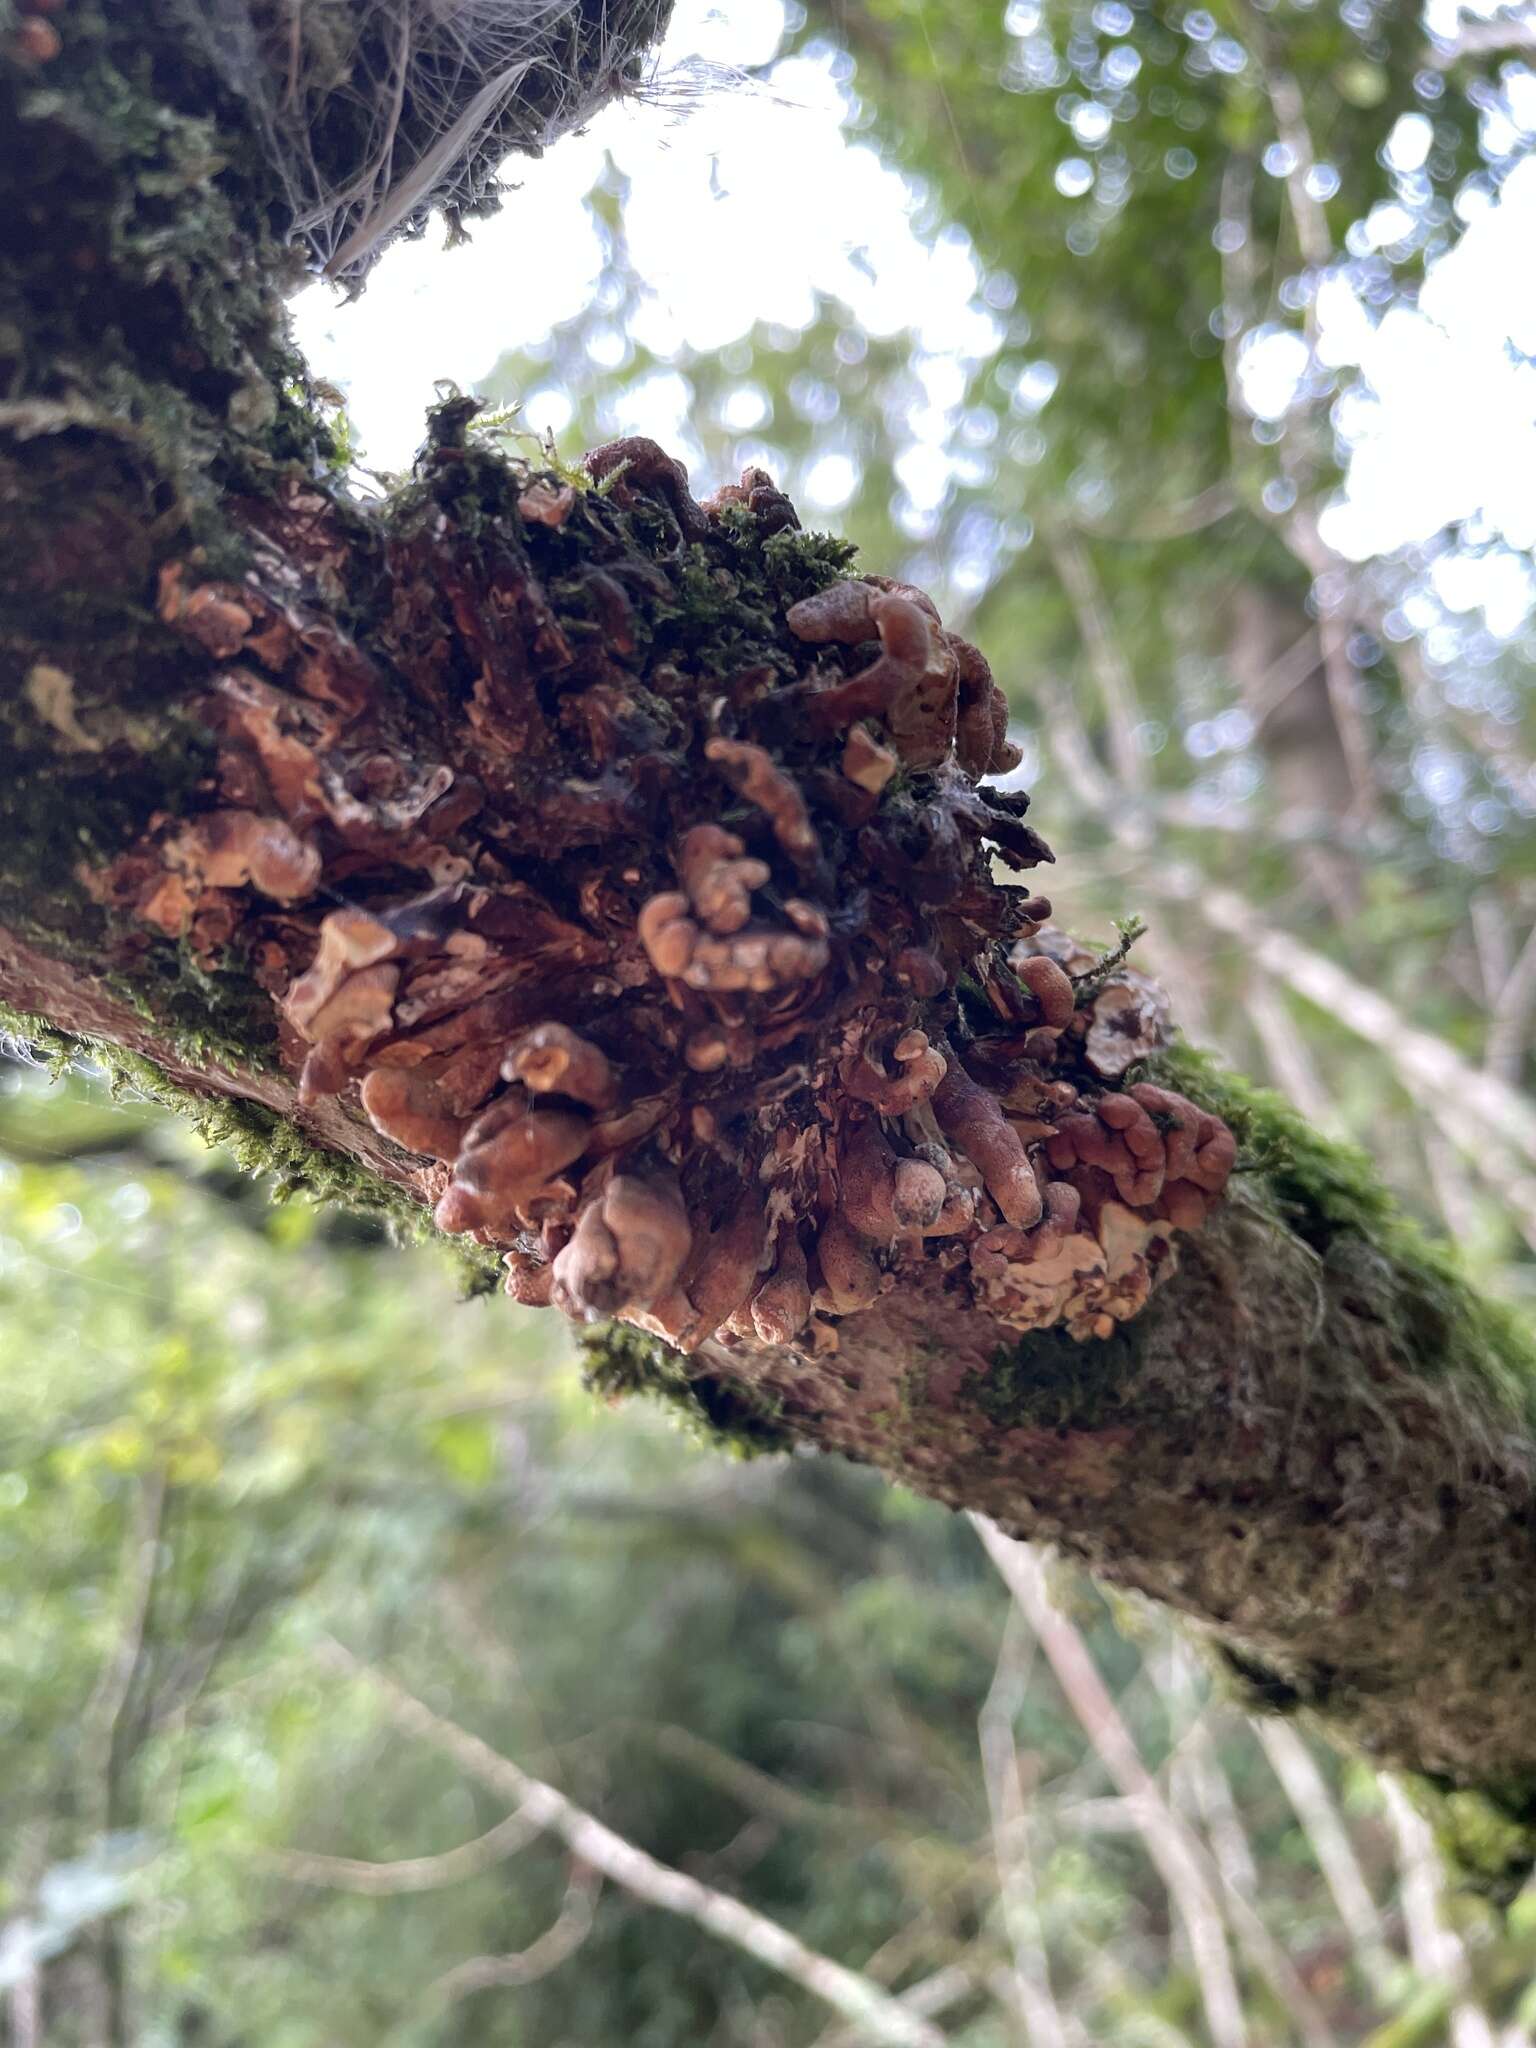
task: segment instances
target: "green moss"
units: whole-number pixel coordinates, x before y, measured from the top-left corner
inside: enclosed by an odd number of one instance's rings
[[[1271,1191],[1299,1234],[1320,1251],[1342,1230],[1380,1241],[1403,1228],[1418,1236],[1363,1151],[1323,1136],[1283,1097],[1232,1072],[1213,1056],[1181,1044],[1155,1055],[1145,1063],[1146,1078],[1183,1093],[1203,1108],[1222,1117],[1234,1130],[1240,1147],[1240,1170],[1259,1165]]]
[[[559,527],[523,521],[517,499],[531,481],[573,481],[541,453],[531,461],[499,447],[494,419],[486,426],[479,401],[452,389],[428,414],[427,438],[410,480],[391,497],[387,518],[392,534],[408,542],[447,509],[467,556],[493,552],[501,569],[526,557],[571,639],[608,634],[612,593],[598,597],[591,573],[623,558],[647,564],[653,578],[644,603],[631,605],[626,625],[633,638],[637,681],[626,691],[632,708],[653,718],[662,732],[675,723],[674,710],[644,680],[657,665],[725,677],[766,668],[788,682],[799,676],[805,652],[783,624],[788,606],[838,580],[854,557],[852,545],[836,537],[790,529],[770,533],[746,506],[725,507],[706,540],[684,540],[670,508],[649,492],[637,491],[621,504],[612,492],[624,469],[616,469],[597,486],[580,476],[577,502]]]
[[[1536,1422],[1536,1340],[1508,1307],[1485,1298],[1468,1283],[1451,1246],[1434,1241],[1398,1204],[1363,1151],[1321,1135],[1287,1100],[1234,1074],[1211,1056],[1180,1045],[1147,1062],[1147,1077],[1177,1090],[1226,1121],[1239,1138],[1239,1171],[1247,1190],[1323,1259],[1325,1267],[1356,1311],[1368,1314],[1389,1327],[1395,1350],[1428,1379],[1464,1374],[1494,1392],[1525,1421]]]
[[[787,528],[769,536],[761,542],[761,554],[768,579],[781,604],[785,607],[830,586],[849,570],[857,554],[855,545],[837,536]]]
[[[1133,1324],[1119,1325],[1109,1338],[1091,1343],[1080,1342],[1059,1328],[1030,1333],[1016,1344],[996,1351],[988,1368],[970,1375],[963,1393],[998,1428],[1029,1427],[1091,1429],[1109,1422],[1124,1390],[1136,1376],[1138,1352]]]
[[[494,1251],[459,1238],[447,1243],[434,1231],[424,1209],[401,1188],[381,1178],[353,1158],[315,1144],[277,1112],[243,1098],[199,1094],[171,1080],[159,1066],[143,1056],[105,1042],[64,1034],[41,1018],[19,1013],[0,1003],[0,1031],[27,1045],[58,1072],[82,1057],[105,1073],[110,1088],[152,1101],[188,1120],[205,1144],[225,1150],[243,1171],[266,1180],[273,1200],[280,1202],[299,1196],[369,1216],[384,1224],[396,1242],[430,1244],[441,1247],[459,1268],[467,1293],[489,1292],[500,1281],[500,1263]]]
[[[1426,1775],[1408,1774],[1402,1779],[1415,1804],[1430,1822],[1449,1877],[1458,1888],[1484,1897],[1506,1908],[1527,1881],[1536,1862],[1536,1781],[1526,1780],[1506,1787],[1466,1789]]]
[[[126,11],[98,0],[73,0],[62,54],[42,71],[8,65],[0,49],[0,132],[20,139],[12,187],[18,210],[48,219],[49,233],[0,277],[0,349],[9,399],[55,404],[142,475],[145,516],[168,538],[178,527],[216,549],[229,532],[219,497],[251,456],[317,473],[337,460],[337,443],[287,338],[281,294],[302,275],[299,260],[274,236],[274,180],[251,131],[249,103],[227,88],[177,9]]]
[[[1364,1153],[1317,1133],[1288,1102],[1226,1070],[1216,1059],[1181,1045],[1145,1063],[1146,1077],[1180,1092],[1231,1124],[1240,1144],[1235,1198],[1257,1205],[1316,1252],[1330,1285],[1353,1315],[1381,1324],[1395,1354],[1428,1379],[1464,1378],[1469,1396],[1493,1394],[1523,1419],[1536,1424],[1536,1344],[1512,1311],[1481,1296],[1463,1277],[1452,1248],[1435,1242],[1398,1206]],[[1090,1429],[1106,1425],[1138,1378],[1141,1333],[1134,1319],[1106,1339],[1080,1343],[1059,1329],[1031,1334],[996,1353],[989,1368],[972,1375],[964,1391],[994,1426]],[[1137,1416],[1146,1416],[1148,1391],[1139,1387]]]
[[[228,945],[215,966],[202,963],[186,944],[157,938],[130,975],[107,975],[104,984],[167,1036],[178,1054],[192,1066],[218,1062],[259,1071],[276,1071],[278,1038],[273,998],[251,976],[238,942]]]
[[[583,1382],[593,1392],[614,1401],[642,1394],[665,1403],[688,1433],[712,1448],[722,1449],[741,1459],[790,1450],[795,1440],[767,1401],[750,1397],[739,1384],[727,1384],[706,1373],[695,1373],[687,1359],[664,1342],[628,1325],[616,1322],[598,1325],[582,1334]]]
[[[81,883],[80,868],[103,865],[141,835],[155,811],[181,807],[213,769],[214,736],[180,704],[199,671],[186,646],[153,618],[137,590],[112,589],[110,563],[80,591],[46,587],[28,596],[0,581],[4,613],[7,681],[0,685],[0,745],[10,770],[0,785],[0,912],[15,929],[68,929],[76,943],[99,937],[106,920]],[[48,531],[50,492],[71,489],[76,470],[67,463],[7,493],[0,483],[0,545]],[[80,477],[86,479],[97,456],[85,453]]]

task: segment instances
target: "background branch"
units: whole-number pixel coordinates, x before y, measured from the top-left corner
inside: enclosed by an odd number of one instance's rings
[[[793,1981],[864,2030],[866,2038],[902,2048],[943,2048],[940,2030],[868,1980],[807,1946],[786,1930],[749,1907],[660,1862],[615,1833],[553,1787],[531,1777],[476,1736],[440,1716],[375,1667],[329,1638],[318,1652],[323,1662],[370,1687],[398,1727],[439,1747],[471,1775],[520,1802],[520,1812],[532,1824],[558,1837],[589,1867],[646,1904],[684,1917]]]

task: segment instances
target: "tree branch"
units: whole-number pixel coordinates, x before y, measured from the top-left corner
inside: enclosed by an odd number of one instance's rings
[[[562,1965],[581,1947],[591,1930],[602,1874],[579,1861],[573,1862],[572,1873],[558,1916],[528,1948],[514,1954],[471,1957],[438,1978],[429,1989],[426,2002],[443,2005],[488,1989],[521,1987],[536,1981]]]
[[[1066,2048],[1067,2031],[1053,1992],[1031,1856],[1029,1803],[1021,1776],[1015,1738],[1015,1722],[1024,1699],[1036,1641],[1021,1625],[1021,1617],[1011,1609],[1004,1630],[992,1681],[977,1722],[1001,1901],[1012,1950],[1015,1998],[1029,2048]]]
[[[445,1852],[406,1859],[376,1861],[289,1850],[260,1852],[259,1862],[290,1882],[375,1896],[391,1896],[440,1888],[469,1880],[518,1852],[537,1836],[541,1829],[520,1807],[480,1836]]]
[[[980,1517],[971,1516],[978,1535],[1047,1658],[1063,1692],[1099,1758],[1127,1805],[1153,1866],[1167,1888],[1189,1944],[1208,2029],[1218,2048],[1242,2048],[1248,2035],[1220,1912],[1187,1835],[1165,1804],[1077,1631],[1061,1616],[1049,1598],[1040,1559]]]
[[[1281,1721],[1254,1717],[1253,1728],[1305,1834],[1368,1980],[1380,1986],[1392,1961],[1385,1928],[1344,1827],[1319,1768],[1296,1730]]]
[[[436,1714],[385,1674],[329,1639],[319,1654],[335,1669],[368,1685],[398,1727],[444,1751],[463,1771],[518,1802],[520,1814],[531,1824],[561,1839],[581,1862],[647,1905],[688,1919],[799,1986],[861,2028],[868,2039],[894,2043],[896,2048],[943,2048],[941,2032],[866,1979],[810,1949],[789,1932],[747,1906],[658,1861],[611,1830],[551,1786],[533,1778],[468,1731]]]
[[[1157,992],[1053,932],[1035,877],[1052,856],[997,776],[1015,763],[991,672],[918,590],[860,576],[757,469],[700,504],[665,451],[635,438],[591,453],[581,472],[511,460],[476,430],[473,399],[444,399],[410,479],[365,503],[346,484],[346,453],[288,346],[280,298],[298,271],[265,147],[174,8],[65,9],[45,80],[0,41],[0,197],[13,221],[47,220],[47,242],[0,269],[0,698],[13,771],[0,790],[0,993],[16,1027],[89,1042],[119,1077],[188,1109],[285,1182],[437,1224],[521,1300],[617,1321],[592,1344],[589,1376],[604,1392],[657,1391],[737,1445],[835,1450],[1073,1554],[1204,1626],[1261,1699],[1326,1714],[1364,1748],[1488,1801],[1504,1828],[1495,1889],[1536,1841],[1536,1727],[1524,1647],[1536,1640],[1529,1344],[1406,1227],[1372,1179],[1290,1113],[1176,1047]],[[1487,1143],[1532,1150],[1529,1107],[1421,1034],[1398,1034],[1396,1057]],[[1266,971],[1318,985],[1311,961],[1259,937]]]

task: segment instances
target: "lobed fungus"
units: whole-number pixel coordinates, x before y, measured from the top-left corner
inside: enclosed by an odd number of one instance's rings
[[[442,1161],[453,1161],[460,1150],[468,1125],[464,1117],[454,1114],[437,1081],[417,1070],[377,1065],[366,1074],[360,1086],[360,1102],[374,1128],[409,1151]]]
[[[503,1079],[520,1083],[532,1093],[558,1093],[595,1110],[611,1109],[619,1098],[618,1076],[603,1050],[562,1023],[547,1021],[520,1037],[500,1066]]]
[[[761,1343],[772,1346],[791,1346],[808,1324],[813,1304],[804,1249],[794,1231],[789,1232],[778,1250],[773,1269],[751,1298],[750,1311],[754,1333]]]
[[[1099,1337],[1139,1309],[1222,1193],[1235,1153],[1228,1127],[1172,1091],[1134,1079],[1136,1059],[1168,1041],[1167,999],[1133,969],[1078,948],[1049,925],[1049,902],[998,869],[1027,873],[1052,855],[1025,821],[1028,797],[983,781],[1014,765],[1002,695],[983,659],[912,586],[838,575],[760,471],[698,506],[680,463],[636,437],[591,454],[588,490],[469,445],[465,404],[441,408],[412,486],[387,515],[391,604],[348,639],[319,621],[318,595],[348,539],[324,506],[265,513],[242,581],[215,581],[178,562],[161,579],[161,617],[207,660],[215,768],[185,817],[158,820],[95,884],[131,925],[193,931],[210,954],[236,930],[280,1006],[283,1050],[305,1093],[351,1097],[378,1131],[414,1156],[439,1225],[500,1249],[514,1299],[631,1321],[675,1345],[836,1351],[838,1321],[911,1284],[990,1312],[1001,1326]],[[408,763],[392,743],[391,702],[403,689],[435,706],[443,758]]]
[[[799,788],[765,748],[753,743],[717,737],[706,742],[705,757],[720,765],[741,795],[764,812],[780,846],[799,864],[817,857],[820,845]]]
[[[556,1304],[577,1315],[646,1310],[669,1294],[682,1273],[693,1243],[688,1215],[675,1184],[617,1173],[581,1212],[570,1240],[552,1261],[552,1297]]]
[[[723,936],[739,931],[751,916],[751,892],[768,881],[771,871],[766,862],[745,856],[744,843],[734,834],[710,823],[691,827],[680,843],[677,864],[694,913],[710,932]]]

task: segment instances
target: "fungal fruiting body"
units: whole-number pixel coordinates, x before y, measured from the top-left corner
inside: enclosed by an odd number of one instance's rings
[[[342,1096],[410,1156],[440,1226],[499,1248],[516,1299],[631,1321],[677,1345],[834,1347],[836,1323],[908,1283],[942,1291],[1009,1328],[1101,1337],[1140,1308],[1223,1192],[1235,1148],[1221,1121],[1136,1073],[1168,1035],[1167,1004],[1152,984],[1065,941],[1023,876],[1053,857],[1024,819],[1028,798],[985,779],[1016,765],[1003,698],[982,658],[914,587],[843,574],[760,471],[698,506],[679,463],[636,439],[589,456],[590,488],[527,471],[473,444],[449,406],[379,541],[390,604],[347,641],[313,602],[332,512],[294,487],[287,520],[268,517],[241,583],[199,581],[189,564],[165,572],[161,616],[207,657],[215,766],[191,816],[163,821],[92,883],[101,899],[215,963],[233,931],[280,1006],[283,1056],[302,1073],[303,1097]],[[401,696],[431,705],[438,755],[402,762],[389,742]]]

